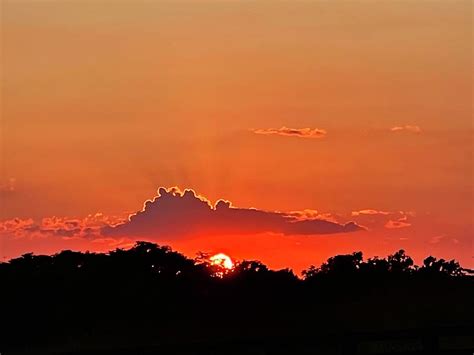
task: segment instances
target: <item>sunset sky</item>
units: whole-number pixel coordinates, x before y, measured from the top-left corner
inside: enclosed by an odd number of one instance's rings
[[[473,267],[473,182],[472,1],[404,1],[400,0],[320,1],[207,1],[3,0],[1,4],[1,32],[0,261],[28,252],[51,253],[64,249],[103,251],[128,246],[136,240],[148,240],[169,245],[191,257],[198,251],[227,254],[236,259],[258,259],[274,268],[290,267],[298,272],[333,255],[361,250],[365,256],[384,256],[402,248],[418,262],[428,255],[459,260],[464,267]]]

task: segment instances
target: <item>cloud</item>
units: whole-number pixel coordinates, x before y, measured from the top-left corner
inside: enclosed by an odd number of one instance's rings
[[[10,220],[0,221],[0,233],[8,233],[17,237],[21,237],[32,229],[37,228],[32,218],[26,219],[15,218]]]
[[[372,229],[381,227],[391,229],[396,229],[410,227],[412,224],[410,220],[416,216],[416,213],[412,211],[389,211],[374,209],[361,209],[363,210],[353,211],[350,215],[355,218],[358,223],[362,223],[364,226],[368,226]]]
[[[392,229],[397,229],[409,227],[411,226],[411,223],[408,222],[408,220],[407,216],[404,216],[396,220],[390,220],[385,224],[385,228]]]
[[[299,214],[260,210],[252,208],[236,208],[229,201],[219,200],[213,205],[205,198],[196,194],[193,190],[186,190],[182,191],[175,187],[170,189],[160,188],[156,197],[152,200],[146,201],[142,210],[130,216],[128,221],[120,225],[102,227],[102,234],[106,236],[127,236],[152,238],[168,240],[185,236],[245,234],[274,233],[286,235],[315,235],[353,232],[365,229],[353,222],[342,224],[327,220],[314,218],[314,213],[308,218],[304,218]]]
[[[274,128],[262,129],[256,129],[252,131],[257,134],[270,135],[290,136],[304,138],[308,138],[312,139],[325,137],[327,132],[323,129],[313,128],[315,129],[307,128],[289,128],[284,126],[278,129]]]
[[[126,248],[134,244],[134,240],[127,237],[120,237],[108,238],[101,235],[101,229],[105,226],[112,226],[118,223],[123,223],[124,219],[120,217],[115,217],[105,216],[100,213],[95,213],[84,218],[76,219],[65,217],[49,217],[36,221],[30,218],[26,219],[17,218],[0,221],[0,260],[4,260],[21,255],[28,252],[34,252],[38,254],[49,254],[58,252],[65,249],[74,250],[86,250],[104,252],[117,247]]]
[[[391,128],[390,130],[393,132],[407,132],[419,134],[422,131],[420,127],[416,125],[406,125],[402,126],[396,126]]]
[[[332,222],[337,223],[337,219],[336,216],[330,213],[320,213],[316,210],[308,209],[303,209],[305,210],[297,211],[292,211],[287,213],[287,215],[293,217],[298,220],[324,220]]]
[[[369,209],[366,209],[358,211],[353,211],[351,216],[368,215],[389,215],[393,213],[391,212],[383,211],[379,210]]]
[[[430,244],[437,244],[441,242],[446,236],[444,235],[436,235],[438,236],[433,236],[429,241]]]
[[[187,241],[186,237],[204,237],[209,235],[225,241],[234,236],[243,237],[254,238],[265,234],[271,238],[277,235],[306,236],[325,234],[348,233],[366,229],[353,222],[340,223],[341,216],[321,213],[314,210],[307,210],[292,212],[267,211],[250,208],[236,208],[229,201],[219,200],[215,204],[191,190],[182,191],[176,188],[160,188],[157,196],[152,200],[145,202],[143,209],[125,218],[121,216],[107,216],[100,213],[92,214],[82,218],[60,217],[48,217],[38,220],[17,218],[0,221],[0,259],[15,257],[26,252],[45,253],[54,253],[64,249],[78,250],[105,251],[118,247],[125,248],[130,246],[138,239],[168,243]]]
[[[101,212],[81,219],[76,219],[65,217],[50,217],[42,218],[40,222],[36,222],[32,219],[25,219],[15,218],[10,220],[0,221],[0,234],[9,234],[16,238],[29,237],[42,237],[55,236],[67,238],[95,238],[100,236],[101,229],[105,226],[113,226],[124,222],[124,218],[104,216]]]

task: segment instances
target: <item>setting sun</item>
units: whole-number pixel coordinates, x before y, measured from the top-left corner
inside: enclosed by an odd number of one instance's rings
[[[218,265],[222,267],[231,270],[234,266],[234,264],[231,258],[225,254],[221,253],[219,253],[210,257],[209,259],[212,265]]]

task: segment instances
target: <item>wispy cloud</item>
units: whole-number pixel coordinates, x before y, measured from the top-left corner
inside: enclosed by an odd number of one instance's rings
[[[317,128],[311,129],[313,128],[289,128],[284,126],[278,129],[274,128],[260,129],[256,129],[252,130],[255,134],[269,135],[292,136],[292,137],[307,138],[312,139],[321,138],[325,137],[327,133],[326,130]]]
[[[390,220],[385,224],[385,228],[392,229],[397,229],[410,227],[412,224],[408,222],[408,220],[407,216],[404,216],[396,220]]]
[[[367,215],[389,215],[393,213],[391,212],[384,211],[372,209],[363,209],[365,210],[354,211],[352,212],[352,216]]]
[[[435,235],[437,236],[433,236],[429,241],[430,244],[437,244],[441,242],[446,236],[447,235]]]
[[[390,131],[395,132],[403,132],[416,133],[418,134],[422,132],[421,128],[419,126],[415,125],[406,125],[402,126],[395,126],[390,129]]]

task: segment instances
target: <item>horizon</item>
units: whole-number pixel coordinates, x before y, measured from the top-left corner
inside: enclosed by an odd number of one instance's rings
[[[331,248],[327,245],[341,240],[336,236],[365,233],[365,240],[370,240],[372,228],[400,229],[392,224],[395,215],[403,222],[405,214],[401,211],[392,213],[368,209],[335,216],[328,214],[321,214],[314,210],[292,211],[287,212],[263,210],[234,206],[231,201],[220,199],[213,202],[191,189],[184,189],[174,186],[168,188],[160,187],[154,197],[145,201],[141,210],[122,216],[105,216],[101,213],[91,214],[82,219],[63,217],[44,218],[38,221],[17,219],[0,222],[0,234],[8,237],[8,232],[17,240],[27,239],[27,244],[21,245],[19,249],[10,249],[8,243],[4,244],[3,261],[7,261],[27,253],[38,255],[54,254],[66,250],[106,253],[119,249],[127,250],[140,241],[152,242],[162,246],[168,246],[193,260],[200,252],[212,255],[222,253],[227,255],[233,260],[259,260],[273,269],[291,268],[297,275],[310,266],[322,264],[330,257],[362,251],[366,259],[384,256],[402,249],[415,258],[415,263],[420,264],[427,256],[444,257],[436,254],[410,254],[410,250],[394,245],[394,250],[389,250],[385,247],[377,249],[360,248],[362,237],[347,239],[343,248]],[[290,260],[284,252],[275,257],[271,248],[268,253],[262,245],[279,242],[278,249],[285,250],[288,245],[311,242],[315,245],[325,245],[325,253],[316,247],[304,254],[300,252],[298,260]],[[368,222],[367,217],[383,217],[376,223],[372,220],[364,225],[357,220]],[[450,259],[460,262],[463,268],[469,269],[473,267],[454,257]],[[38,238],[40,243],[28,250],[28,245],[32,244],[32,238]],[[246,243],[257,243],[261,243],[250,248]],[[135,219],[138,214],[144,217],[140,221]],[[302,224],[303,228],[294,227]],[[239,216],[243,212],[246,216]]]
[[[417,263],[402,249],[385,256],[366,257],[360,250],[345,254],[333,255],[319,264],[315,263],[311,264],[297,272],[291,268],[287,267],[275,269],[270,267],[260,260],[254,259],[235,259],[221,252],[213,253],[205,252],[201,251],[197,252],[194,258],[183,254],[169,246],[141,240],[137,240],[132,245],[128,245],[105,251],[73,250],[67,249],[59,251],[53,254],[44,254],[26,253],[22,255],[6,261],[0,261],[0,264],[15,264],[23,259],[42,257],[55,258],[61,256],[61,254],[76,253],[95,256],[99,255],[108,256],[112,256],[118,252],[132,252],[140,248],[146,244],[150,247],[166,250],[167,253],[176,253],[188,260],[193,262],[195,266],[204,266],[209,269],[209,276],[212,277],[224,278],[231,277],[234,272],[239,272],[248,265],[255,262],[260,267],[264,267],[266,271],[275,272],[285,272],[300,280],[304,280],[312,272],[324,274],[324,267],[328,267],[333,259],[349,257],[357,259],[357,257],[360,253],[360,263],[376,268],[376,264],[371,262],[385,262],[390,263],[390,258],[397,260],[396,255],[400,255],[413,262],[406,265],[404,272],[412,272],[426,271],[435,273],[437,276],[464,277],[472,276],[474,270],[464,267],[455,260],[446,260],[435,256],[429,255],[424,258],[422,263]],[[447,270],[443,268],[447,265],[452,265],[454,268]],[[436,267],[435,263],[440,263],[441,267]],[[386,272],[395,272],[391,269],[387,269]]]

